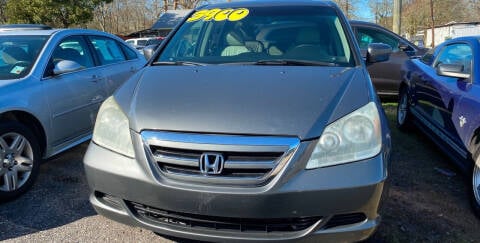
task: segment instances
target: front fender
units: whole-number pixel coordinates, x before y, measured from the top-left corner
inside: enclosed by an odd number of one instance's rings
[[[43,89],[44,88],[41,81],[35,80],[26,79],[22,80],[19,80],[0,87],[0,115],[9,112],[21,112],[26,113],[38,120],[44,131],[47,139],[48,140],[50,128],[50,109],[47,98]]]

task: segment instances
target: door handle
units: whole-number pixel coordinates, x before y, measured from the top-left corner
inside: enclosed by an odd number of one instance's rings
[[[92,103],[96,103],[100,101],[102,101],[103,97],[102,95],[98,95],[93,98],[91,100]]]
[[[103,79],[103,77],[99,75],[93,74],[92,77],[91,81],[95,83],[96,83]]]
[[[130,67],[130,72],[134,73],[135,71],[136,73],[136,68],[134,67]]]

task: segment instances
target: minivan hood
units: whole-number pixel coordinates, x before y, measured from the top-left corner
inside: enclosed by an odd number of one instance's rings
[[[131,98],[130,107],[123,107],[129,116],[131,128],[138,132],[145,130],[179,131],[184,132],[228,134],[296,136],[303,140],[320,136],[325,125],[368,103],[370,95],[368,74],[359,67],[268,66],[250,66],[210,65],[208,66],[152,66],[144,69],[135,92]]]

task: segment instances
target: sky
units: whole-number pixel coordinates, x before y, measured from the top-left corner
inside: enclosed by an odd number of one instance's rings
[[[370,8],[368,5],[368,1],[364,0],[360,0],[357,9],[357,15],[361,21],[362,20],[374,22],[374,16],[370,9]]]

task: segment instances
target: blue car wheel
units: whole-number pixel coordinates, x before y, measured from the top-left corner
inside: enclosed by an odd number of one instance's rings
[[[396,120],[397,126],[400,130],[405,131],[409,130],[412,126],[411,119],[411,115],[409,110],[410,108],[408,100],[409,100],[407,89],[406,87],[402,88],[399,94],[399,99],[397,107],[397,118]]]

